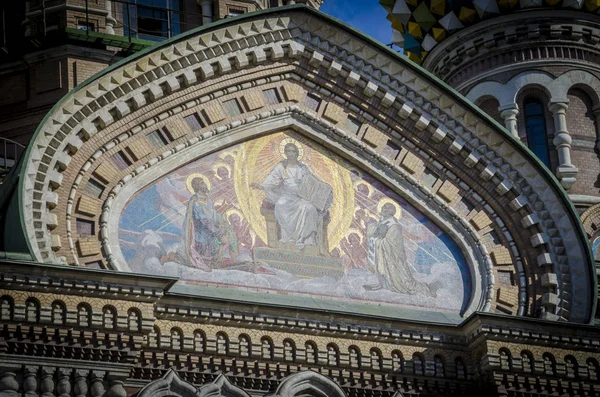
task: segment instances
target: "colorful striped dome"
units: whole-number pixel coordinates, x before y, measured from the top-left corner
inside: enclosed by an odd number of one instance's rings
[[[457,31],[486,19],[511,13],[517,10],[536,8],[546,8],[580,10],[591,12],[597,12],[600,6],[600,0],[380,0],[380,4],[388,11],[388,18],[392,24],[393,32],[392,43],[404,49],[405,54],[413,61],[420,63],[428,53],[440,42]]]

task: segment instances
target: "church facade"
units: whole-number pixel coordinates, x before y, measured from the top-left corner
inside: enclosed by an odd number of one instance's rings
[[[421,67],[324,14],[299,4],[217,21],[167,40],[110,66],[67,93],[41,121],[20,163],[3,182],[0,199],[4,225],[0,285],[0,395],[5,396],[259,396],[528,395],[599,395],[600,331],[594,324],[598,294],[596,269],[587,231],[565,188],[571,174],[556,175],[496,120]]]

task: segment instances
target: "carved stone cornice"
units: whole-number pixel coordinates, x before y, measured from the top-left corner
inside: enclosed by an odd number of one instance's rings
[[[484,23],[477,24],[465,29],[445,40],[434,48],[424,61],[423,66],[463,93],[482,80],[484,76],[488,78],[506,68],[518,73],[520,69],[527,70],[543,61],[546,66],[557,60],[563,65],[565,61],[579,68],[598,70],[600,63],[600,52],[597,48],[597,44],[600,40],[600,25],[594,15],[573,11],[528,10],[521,13],[516,13],[488,20]]]

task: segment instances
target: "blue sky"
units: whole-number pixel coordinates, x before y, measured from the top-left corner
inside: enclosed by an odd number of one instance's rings
[[[378,0],[325,0],[320,10],[346,23],[378,40],[384,44],[391,43],[392,33],[391,23],[386,18],[387,14],[384,8],[380,5]]]

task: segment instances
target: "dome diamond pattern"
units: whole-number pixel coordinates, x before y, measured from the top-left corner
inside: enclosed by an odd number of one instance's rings
[[[559,9],[581,10],[595,12],[600,8],[600,0],[380,0],[380,4],[388,11],[388,18],[391,22],[394,30],[391,43],[404,49],[405,54],[413,61],[420,63],[428,53],[440,42],[457,31],[486,19],[520,10],[544,7]]]

